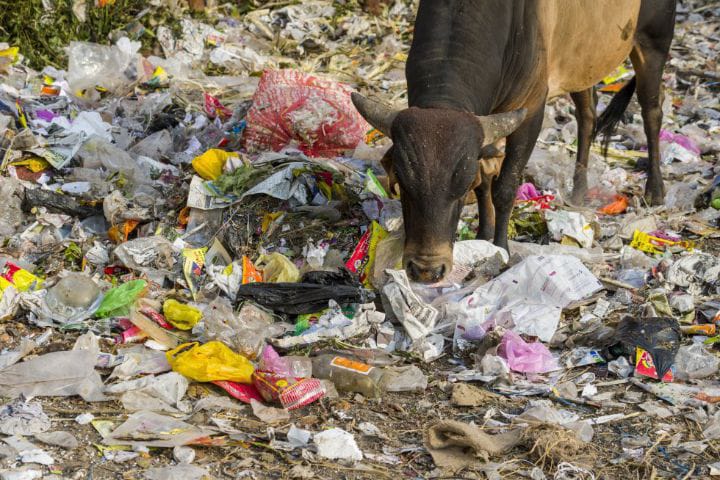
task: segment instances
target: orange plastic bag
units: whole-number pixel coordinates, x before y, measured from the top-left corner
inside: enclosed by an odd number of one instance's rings
[[[252,382],[252,375],[254,371],[254,366],[247,358],[234,352],[222,342],[212,341],[202,345],[197,342],[183,344],[165,353],[172,370],[198,382],[229,381],[248,384]]]
[[[628,200],[625,196],[621,195],[615,195],[615,201],[601,208],[598,212],[608,215],[615,215],[620,214],[626,211],[628,207]]]

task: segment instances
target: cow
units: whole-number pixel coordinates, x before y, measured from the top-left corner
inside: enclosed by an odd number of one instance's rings
[[[587,191],[587,169],[590,146],[599,131],[608,137],[622,117],[635,91],[642,110],[649,157],[645,194],[649,204],[658,205],[664,202],[664,189],[660,166],[659,135],[662,119],[661,77],[674,32],[676,0],[420,0],[406,70],[409,109],[396,110],[353,92],[353,104],[369,124],[393,140],[393,146],[382,162],[391,183],[399,189],[406,233],[403,264],[411,280],[424,283],[439,282],[452,268],[452,253],[459,217],[467,194],[474,190],[479,206],[478,238],[492,240],[499,246],[508,249],[508,225],[517,188],[540,131],[547,99],[569,93],[575,104],[578,127],[578,151],[571,202],[582,203]],[[636,75],[618,92],[599,119],[596,115],[594,86],[623,63],[629,54]],[[505,157],[494,181],[498,142],[505,141]]]

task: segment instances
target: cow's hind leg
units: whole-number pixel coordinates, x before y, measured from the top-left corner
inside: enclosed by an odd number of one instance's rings
[[[507,138],[506,151],[500,174],[493,184],[492,195],[496,218],[494,244],[503,248],[508,249],[508,226],[514,203],[516,192],[524,169],[535,146],[536,141],[541,129],[544,114],[545,96],[544,94],[538,106],[529,111],[528,115],[522,125]]]
[[[631,59],[636,72],[638,100],[641,106],[645,132],[647,137],[649,159],[648,174],[645,192],[646,199],[652,205],[661,205],[664,201],[664,188],[660,164],[660,154],[659,135],[663,118],[662,107],[662,75],[673,34],[675,13],[675,1],[662,0],[660,1],[643,1],[636,37],[636,44],[631,54]]]
[[[571,202],[576,205],[583,205],[588,188],[587,175],[589,156],[597,118],[596,111],[596,99],[594,87],[583,91],[570,94],[576,106],[575,112],[578,128],[578,147],[577,158],[574,175],[573,188],[571,198]]]

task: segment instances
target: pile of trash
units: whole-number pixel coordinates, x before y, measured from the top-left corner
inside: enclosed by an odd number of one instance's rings
[[[681,478],[720,476],[716,452],[719,438],[720,247],[720,111],[717,63],[720,6],[698,2],[681,3],[675,46],[667,68],[662,147],[667,205],[650,209],[642,199],[646,140],[636,104],[604,157],[592,147],[589,203],[580,207],[569,202],[577,128],[569,99],[561,98],[548,105],[544,128],[515,199],[509,252],[477,238],[478,208],[469,203],[463,212],[454,249],[454,270],[437,285],[414,284],[402,269],[404,230],[399,197],[391,191],[380,161],[391,143],[363,120],[350,103],[350,92],[375,88],[374,93],[401,106],[405,97],[404,67],[415,4],[397,0],[361,13],[350,2],[315,1],[259,8],[240,15],[208,9],[206,22],[183,17],[179,33],[161,25],[154,30],[163,55],[141,54],[141,43],[124,35],[109,45],[80,42],[68,44],[68,68],[33,71],[23,62],[22,45],[0,44],[0,191],[5,202],[0,219],[0,479],[118,478],[187,479],[274,476],[289,478],[390,476],[399,472],[409,477],[583,479],[658,476]],[[600,110],[633,74],[626,65],[600,84]]]

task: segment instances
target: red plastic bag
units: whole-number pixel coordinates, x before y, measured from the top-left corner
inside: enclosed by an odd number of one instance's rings
[[[348,86],[293,70],[271,70],[264,72],[253,100],[253,105],[247,115],[247,127],[244,133],[244,147],[251,151],[273,150],[278,151],[289,145],[295,146],[308,156],[331,158],[341,155],[346,150],[354,149],[371,127],[360,115],[354,107],[350,98],[351,90]]]

